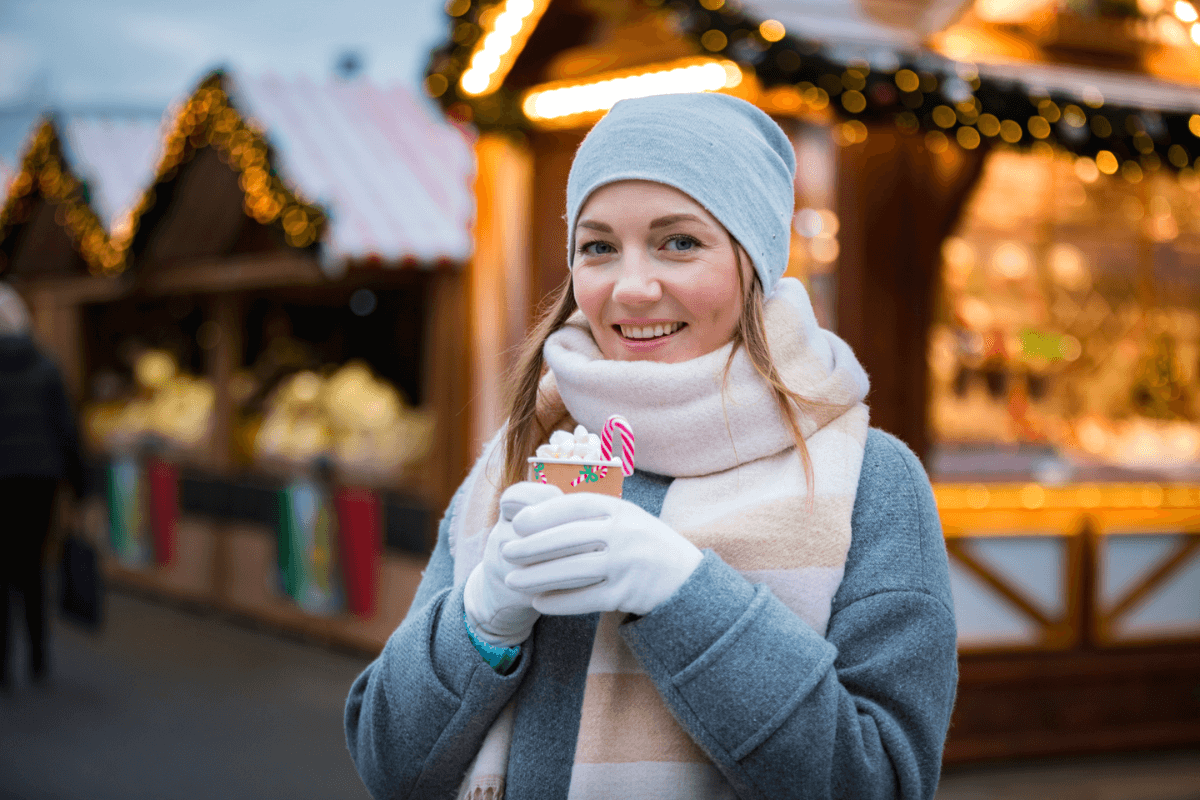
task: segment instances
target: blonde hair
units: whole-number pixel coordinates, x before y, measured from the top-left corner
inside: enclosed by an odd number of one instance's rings
[[[536,414],[540,381],[546,369],[542,349],[550,335],[562,328],[578,307],[574,297],[572,280],[569,274],[553,301],[542,315],[520,349],[508,388],[508,424],[505,434],[505,459],[501,489],[526,479],[527,459],[534,455],[537,446],[546,440],[551,431],[542,429]],[[769,387],[780,413],[792,436],[803,465],[810,504],[814,482],[811,458],[804,441],[799,414],[811,412],[821,404],[801,395],[785,385],[771,356],[766,334],[763,288],[756,274],[748,287],[742,259],[742,248],[733,241],[740,290],[743,299],[741,312],[732,338],[733,346],[725,366],[724,379],[727,383],[734,356],[744,346],[750,362]]]

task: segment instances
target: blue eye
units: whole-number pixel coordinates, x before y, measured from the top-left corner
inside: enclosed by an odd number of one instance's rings
[[[675,252],[689,252],[700,246],[699,241],[690,236],[679,234],[668,239],[665,246],[668,250]]]
[[[591,241],[579,246],[578,252],[585,255],[607,255],[615,252],[615,248],[610,243],[602,241]]]

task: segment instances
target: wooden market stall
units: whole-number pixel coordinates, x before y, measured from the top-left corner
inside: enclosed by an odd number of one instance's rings
[[[83,389],[80,304],[115,296],[125,289],[116,276],[124,263],[123,243],[109,238],[113,222],[130,209],[151,175],[159,139],[159,119],[151,115],[94,112],[86,114],[54,114],[40,121],[32,131],[15,172],[5,183],[4,207],[0,215],[0,278],[14,284],[30,306],[36,334],[60,362],[69,388],[78,398]]]
[[[371,652],[380,648],[406,610],[434,536],[434,525],[468,466],[469,399],[468,336],[463,263],[470,257],[471,153],[464,133],[430,116],[407,92],[358,81],[329,84],[217,74],[207,77],[172,113],[156,172],[120,233],[128,244],[120,268],[126,292],[84,308],[83,369],[93,390],[85,399],[85,426],[96,448],[111,455],[106,512],[113,545],[112,576],[121,583]]]
[[[1200,476],[1194,469],[1200,418],[1200,360],[1197,355],[1200,211],[1200,27],[1191,4],[1010,2],[790,2],[771,0],[449,0],[447,43],[431,55],[425,86],[449,117],[478,127],[478,221],[473,283],[497,290],[473,295],[473,313],[497,331],[495,357],[523,334],[537,304],[563,281],[565,180],[577,144],[617,97],[659,91],[725,91],[748,99],[774,116],[796,144],[799,176],[790,274],[805,280],[820,318],[850,342],[872,378],[872,422],[900,436],[921,455],[933,478],[951,557],[963,678],[946,756],[949,761],[1200,743]],[[1116,242],[1135,215],[1139,233]]]

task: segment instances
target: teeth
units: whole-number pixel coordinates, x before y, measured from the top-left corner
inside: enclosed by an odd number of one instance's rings
[[[666,324],[659,324],[652,326],[638,326],[620,325],[621,335],[626,338],[635,339],[650,339],[672,334],[678,330],[683,326],[683,322],[673,322]]]

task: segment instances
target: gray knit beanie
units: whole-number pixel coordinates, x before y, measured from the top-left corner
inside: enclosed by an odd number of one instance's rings
[[[767,297],[787,268],[794,203],[795,154],[787,136],[771,118],[750,103],[728,95],[701,93],[654,96],[620,101],[594,127],[576,151],[567,185],[568,265],[573,264],[575,226],[584,203],[597,188],[621,180],[647,180],[672,186],[690,196],[712,214],[750,255]]]

